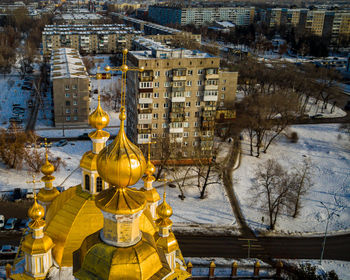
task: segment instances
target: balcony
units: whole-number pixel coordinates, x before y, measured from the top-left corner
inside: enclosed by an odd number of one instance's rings
[[[152,129],[149,128],[138,128],[137,131],[138,134],[149,134],[150,130]]]
[[[204,90],[206,91],[209,90],[207,91],[212,90],[218,90],[218,85],[210,85],[206,84],[204,87]]]
[[[173,75],[173,81],[186,81],[186,75],[178,75],[180,76],[176,75]]]
[[[141,114],[151,114],[152,112],[152,108],[138,108],[138,113]]]
[[[169,132],[172,133],[183,133],[184,129],[183,127],[172,127],[172,123],[171,123],[169,128]]]
[[[182,143],[183,139],[183,137],[174,137],[170,138],[170,143]]]
[[[138,136],[137,143],[139,144],[143,144],[148,143],[151,138],[151,134],[139,134]]]
[[[138,103],[141,104],[152,104],[153,103],[153,99],[151,98],[139,98]]]
[[[205,75],[205,79],[208,79],[206,80],[211,79],[219,79],[219,74],[217,73],[215,74],[207,74]]]
[[[218,95],[208,95],[204,94],[203,100],[206,101],[210,101],[217,102],[218,98]]]
[[[149,82],[153,81],[154,77],[152,76],[143,76],[145,77],[141,76],[140,78],[140,82]]]
[[[143,114],[139,114],[138,117],[138,124],[151,124],[152,122],[152,114],[147,114],[141,113]]]
[[[171,102],[178,103],[176,102],[181,102],[182,103],[186,101],[186,98],[184,96],[178,97],[174,97],[174,95],[171,99]]]

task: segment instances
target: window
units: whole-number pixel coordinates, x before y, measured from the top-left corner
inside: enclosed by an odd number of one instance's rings
[[[153,86],[153,82],[140,82],[139,84],[139,88],[152,88]]]
[[[168,108],[169,106],[169,104],[168,103],[164,103],[163,106],[164,108]]]
[[[164,85],[164,87],[170,87],[171,86],[170,82],[165,82]]]
[[[157,138],[158,136],[156,133],[152,133],[152,138]]]
[[[66,106],[70,106],[70,101],[66,101]]]
[[[158,88],[159,86],[159,82],[155,82],[154,85],[155,88]]]
[[[71,96],[70,95],[69,93],[65,93],[65,96],[66,98]]]
[[[226,87],[222,87],[222,91],[225,91],[226,89]]]
[[[225,94],[221,94],[221,99],[225,99]]]
[[[151,105],[147,103],[145,104],[140,104],[140,109],[148,109],[150,106]]]
[[[78,113],[78,109],[74,109],[74,111],[73,109],[74,113]]]
[[[154,113],[156,114],[153,114],[153,119],[158,119],[158,113]]]
[[[185,112],[185,116],[188,117],[190,117],[190,112]]]
[[[185,105],[186,107],[190,107],[191,106],[191,102],[186,102]]]
[[[221,108],[222,107],[224,106],[224,102],[221,101],[220,104]]]
[[[159,93],[157,92],[153,94],[154,98],[159,98]]]
[[[167,123],[162,123],[162,128],[167,128]]]
[[[85,190],[90,191],[90,176],[86,174],[84,177],[85,178],[84,181]]]
[[[197,146],[198,144],[198,142],[197,141],[193,141],[192,144],[193,146]]]
[[[73,120],[76,121],[78,120],[78,117],[77,116],[73,116]]]
[[[199,112],[197,112],[199,111],[195,112],[195,117],[199,117]]]
[[[184,128],[188,128],[189,127],[189,123],[188,122],[184,122],[183,124]]]
[[[226,82],[226,80],[223,80],[224,85]]]
[[[101,192],[102,190],[102,181],[101,177],[97,177],[96,180],[96,192]]]
[[[203,73],[203,69],[198,69],[198,73],[197,71],[198,75],[204,74]]]
[[[192,81],[187,81],[187,86],[192,86]]]
[[[169,98],[169,93],[168,92],[164,92],[164,98]]]
[[[189,135],[189,133],[188,132],[184,132],[183,135],[184,137],[188,137]]]
[[[75,83],[73,86],[72,84],[72,89],[75,90],[77,89],[77,85]]]
[[[201,95],[200,93],[202,92],[198,91],[197,90],[196,95],[197,97]]]
[[[198,86],[201,86],[202,84],[202,80],[198,80],[197,83]]]
[[[198,127],[198,122],[195,122],[194,125],[194,127]]]
[[[69,90],[70,89],[69,85],[65,85],[65,90]]]
[[[194,133],[195,138],[196,137],[198,136],[198,132],[196,130]]]
[[[184,146],[188,146],[188,142],[184,142],[184,144],[183,142]]]
[[[158,124],[157,123],[153,123],[152,126],[153,129],[157,129],[158,128]]]
[[[156,77],[160,76],[160,71],[155,71],[155,75]]]
[[[163,113],[163,119],[167,119],[168,118],[168,114],[167,113]]]
[[[77,97],[77,93],[73,93],[73,97],[76,98]]]
[[[65,111],[68,115],[70,113],[70,109],[68,108],[67,107]]]
[[[153,106],[154,109],[158,109],[159,108],[159,104],[158,103],[154,103]]]
[[[196,107],[200,107],[200,102],[198,101],[195,103]]]
[[[77,101],[75,99],[73,102],[73,105],[77,105]]]
[[[139,98],[152,98],[152,94],[148,92],[144,93],[140,93],[139,95]]]
[[[188,70],[187,74],[189,75],[193,75],[193,70]]]
[[[70,116],[66,116],[66,121],[70,121],[71,117],[70,119]]]
[[[172,76],[172,72],[173,71],[169,70],[165,72],[165,74],[167,77],[171,77]]]
[[[191,92],[189,91],[186,92],[186,97],[191,97]]]

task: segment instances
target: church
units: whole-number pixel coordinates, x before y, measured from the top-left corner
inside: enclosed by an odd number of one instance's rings
[[[109,124],[109,115],[102,109],[99,96],[97,108],[89,115],[89,123],[95,130],[89,134],[92,144],[92,150],[85,153],[80,160],[81,174],[81,184],[72,187],[60,193],[54,186],[54,167],[49,161],[46,152],[46,161],[41,170],[44,175],[41,179],[45,184],[34,199],[34,203],[28,210],[30,232],[23,238],[18,256],[15,261],[11,277],[13,279],[54,279],[67,280],[72,279],[87,280],[128,279],[133,280],[160,279],[183,280],[191,276],[186,270],[186,265],[176,239],[172,231],[172,209],[166,200],[166,193],[164,192],[162,203],[159,193],[153,187],[155,167],[150,160],[150,151],[146,160],[140,149],[127,138],[123,124],[126,118],[125,105],[125,87],[122,87],[119,133],[111,144],[105,145],[110,135],[103,129]],[[124,57],[121,69],[123,73],[122,85],[126,85],[126,73],[128,69],[125,58],[128,50],[123,50]],[[143,188],[137,189],[132,187],[141,179],[145,182]],[[97,73],[97,80],[102,77]]]

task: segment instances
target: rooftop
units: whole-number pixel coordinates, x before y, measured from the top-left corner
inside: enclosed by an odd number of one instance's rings
[[[89,77],[78,51],[74,49],[68,48],[61,48],[52,52],[51,61],[51,79],[74,78],[87,78]]]

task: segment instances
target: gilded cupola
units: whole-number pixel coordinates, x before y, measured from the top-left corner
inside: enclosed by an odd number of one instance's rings
[[[145,159],[140,149],[127,138],[124,128],[124,121],[126,118],[125,109],[122,105],[119,117],[120,121],[120,129],[118,134],[112,143],[104,148],[99,154],[97,158],[97,170],[101,177],[112,186],[121,187],[125,187],[133,185],[143,176],[146,165]]]
[[[92,127],[98,129],[96,130],[101,130],[107,126],[109,122],[109,116],[102,108],[100,102],[100,96],[98,96],[98,104],[96,109],[90,114],[89,119],[89,123]]]

